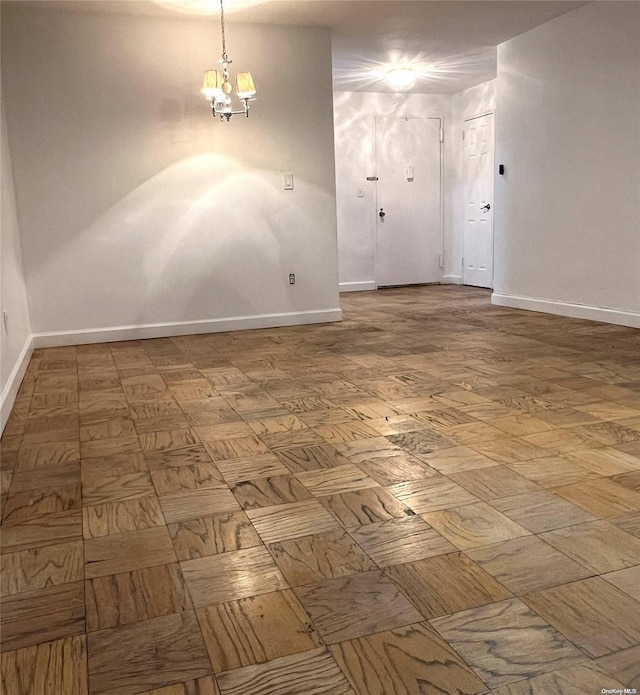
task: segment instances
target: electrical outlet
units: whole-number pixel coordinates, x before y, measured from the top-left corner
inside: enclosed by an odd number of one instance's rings
[[[289,274],[289,283],[290,285],[294,285],[296,280],[295,275],[296,274],[293,273]]]

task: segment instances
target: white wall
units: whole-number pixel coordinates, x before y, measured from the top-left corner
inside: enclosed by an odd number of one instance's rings
[[[427,118],[442,118],[445,129],[445,153],[450,142],[450,120],[451,97],[447,95],[366,93],[362,92],[335,92],[334,100],[339,262],[341,290],[373,289],[376,281],[375,253],[376,235],[375,183],[366,181],[367,176],[372,175],[374,158],[374,116],[419,116]],[[452,175],[449,164],[450,160],[445,154],[445,228],[450,227],[450,201],[448,196]],[[358,188],[365,188],[365,197],[357,198],[356,193]]]
[[[215,66],[220,51],[217,19],[159,18],[50,9],[34,3],[2,3],[2,66],[32,327],[36,334],[53,333],[35,342],[51,344],[338,319],[338,295],[330,37],[326,29],[230,24],[227,38],[234,69],[251,69],[259,92],[249,120],[236,116],[229,124],[214,121],[199,90],[203,69]],[[282,172],[294,172],[295,191],[282,191]],[[295,287],[288,284],[289,272],[297,275]]]
[[[497,80],[491,80],[458,93],[452,96],[453,141],[452,146],[453,168],[453,190],[451,191],[452,209],[451,217],[452,221],[450,234],[446,238],[446,255],[449,260],[450,273],[449,282],[462,282],[462,260],[464,253],[464,214],[466,203],[464,197],[465,171],[464,148],[463,136],[465,120],[492,112],[495,119]]]
[[[640,327],[640,4],[633,2],[598,2],[589,4],[501,45],[498,51],[498,118],[496,162],[505,164],[506,176],[497,178],[496,207],[495,303],[612,321]]]
[[[15,202],[10,151],[8,141],[4,110],[3,107],[1,118],[1,145],[0,150],[1,174],[0,261],[0,434],[4,427],[26,368],[30,354],[30,344],[31,334],[23,269],[17,216]],[[6,311],[7,320],[6,328],[2,317]]]

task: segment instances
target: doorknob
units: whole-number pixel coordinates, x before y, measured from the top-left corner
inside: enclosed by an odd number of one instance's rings
[[[483,211],[488,211],[491,209],[491,205],[490,204],[486,204],[480,208],[482,212]]]
[[[380,218],[384,218],[386,214],[383,209],[384,208],[380,208],[379,215]]]

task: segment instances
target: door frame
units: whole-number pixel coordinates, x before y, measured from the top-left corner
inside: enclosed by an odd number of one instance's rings
[[[489,110],[463,119],[463,137],[466,130],[466,124],[471,121],[488,116],[492,116],[493,120],[493,166],[492,170],[493,188],[492,204],[494,211],[492,218],[491,237],[492,235],[492,249],[491,247],[492,258],[491,290],[493,291],[493,287],[495,274],[495,188],[496,176],[495,167],[496,121],[495,110]],[[463,163],[462,179],[463,201],[462,199],[463,214],[466,207],[466,203],[464,199],[464,192],[467,179],[467,160],[465,155],[466,141],[464,138],[463,143],[462,157]],[[462,237],[462,248],[460,284],[465,285],[464,279],[465,269],[464,259],[465,255],[465,225],[463,216]]]
[[[372,161],[372,173],[376,177],[375,184],[373,215],[373,226],[375,266],[375,289],[379,289],[379,242],[377,214],[378,210],[378,188],[377,179],[378,175],[376,150],[377,140],[377,121],[381,119],[396,118],[410,120],[438,120],[440,132],[439,165],[440,176],[439,187],[439,214],[440,236],[440,249],[439,253],[440,263],[440,270],[444,272],[444,116],[409,115],[381,114],[375,114],[373,118]]]

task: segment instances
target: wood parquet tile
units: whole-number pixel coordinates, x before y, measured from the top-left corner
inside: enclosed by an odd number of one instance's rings
[[[334,467],[344,465],[350,463],[349,459],[343,456],[333,447],[327,444],[313,446],[296,448],[291,448],[279,451],[277,455],[278,459],[282,462],[291,473],[296,473]]]
[[[640,565],[637,566],[602,575],[603,578],[615,586],[639,601],[640,601]]]
[[[592,692],[624,690],[624,685],[612,677],[594,663],[586,663],[560,669],[556,671],[520,681],[491,690],[489,695],[551,695],[581,695]]]
[[[85,606],[83,581],[49,586],[42,589],[14,594],[2,598],[0,605],[0,632],[2,636],[0,651],[9,651],[69,636],[85,633]]]
[[[376,569],[376,565],[352,538],[342,530],[287,540],[268,545],[268,549],[288,583],[293,587],[305,585],[360,572]]]
[[[435,475],[423,480],[414,480],[390,486],[389,491],[417,514],[460,506],[478,501],[478,498],[449,478],[441,475]]]
[[[509,599],[504,601],[463,611],[449,616],[433,619],[430,623],[463,658],[491,689],[525,678],[530,678],[562,668],[574,665],[586,660],[582,652],[518,599]],[[518,641],[511,638],[514,630],[518,631]]]
[[[355,695],[343,673],[329,652],[324,647],[313,650],[271,660],[264,664],[249,666],[224,673],[217,676],[221,695],[299,695],[304,691],[318,695]]]
[[[238,550],[261,545],[262,541],[245,513],[240,511],[217,514],[212,516],[169,525],[169,530],[177,556],[179,560],[195,559],[201,557]]]
[[[234,484],[231,488],[235,498],[243,509],[252,509],[298,501],[312,498],[311,494],[303,484],[296,478],[290,475],[284,475],[239,482]]]
[[[545,491],[521,494],[490,501],[492,505],[508,517],[533,533],[540,533],[551,530],[596,520],[596,516],[569,502],[551,492]]]
[[[464,550],[528,535],[528,531],[486,503],[480,502],[459,507],[432,512],[422,515],[423,519],[444,537],[460,550]]]
[[[419,481],[430,476],[434,476],[438,473],[412,455],[402,453],[388,458],[377,458],[359,463],[358,466],[363,472],[382,486],[389,486],[398,483],[413,481]]]
[[[512,593],[462,553],[451,553],[430,558],[388,567],[386,573],[409,599],[422,615],[429,619],[510,598]]]
[[[171,524],[221,513],[235,511],[240,509],[240,505],[230,490],[226,488],[201,489],[176,492],[160,496],[160,503],[164,517],[167,523]]]
[[[151,475],[155,489],[160,496],[176,492],[209,488],[227,488],[225,480],[216,466],[212,463],[201,463],[199,464],[190,464],[153,471]]]
[[[143,498],[113,502],[97,505],[83,507],[83,534],[85,539],[98,538],[108,535],[157,527],[164,526],[165,522],[158,498],[154,494]]]
[[[374,570],[328,580],[294,589],[311,620],[327,644],[333,644],[366,635],[422,621],[423,617],[411,604],[394,583],[379,570]]]
[[[212,672],[210,663],[194,611],[187,611],[88,634],[88,659],[89,693],[104,695],[133,695],[147,690],[207,676]]]
[[[594,662],[611,676],[617,679],[628,688],[634,688],[637,690],[640,686],[640,647],[636,646],[623,650],[599,658]]]
[[[351,682],[357,695],[420,695],[431,692],[453,695],[470,695],[485,691],[485,685],[440,636],[423,623],[420,623],[333,645],[330,649],[336,660]]]
[[[401,695],[433,693],[576,695],[611,687],[640,687],[638,623],[640,548],[640,332],[633,329],[491,306],[485,290],[454,286],[392,289],[343,297],[344,321],[338,323],[35,350],[0,442],[1,686],[12,695]]]
[[[586,578],[593,574],[590,570],[579,564],[537,537],[529,536],[470,550],[467,553],[476,563],[514,593],[519,595]]]
[[[611,479],[603,478],[561,487],[554,489],[556,494],[576,504],[601,518],[621,516],[626,513],[640,510],[640,493],[629,489]]]
[[[221,695],[213,675],[207,677],[191,680],[184,682],[158,688],[140,693],[140,695]]]
[[[506,466],[477,469],[451,474],[450,478],[477,497],[486,501],[508,496],[519,494],[539,492],[542,488],[535,483],[518,474]]]
[[[380,568],[443,554],[456,550],[453,545],[418,516],[402,518],[373,523],[350,529],[349,534]]]
[[[640,512],[632,512],[613,519],[609,519],[609,522],[618,528],[640,539]]]
[[[524,596],[523,600],[541,616],[593,658],[638,645],[640,641],[640,604],[629,596],[600,577],[593,577],[579,581],[551,588]]]
[[[10,525],[5,523],[2,527],[0,535],[0,547],[2,554],[63,543],[82,539],[82,531],[83,525],[81,508],[67,512],[63,512],[46,515],[23,523]]]
[[[322,501],[323,505],[332,513],[345,528],[350,528],[387,520],[412,516],[414,512],[392,495],[388,490],[378,487],[364,489],[325,497]]]
[[[81,580],[84,578],[83,544],[79,541],[65,543],[40,547],[3,555],[0,567],[0,592],[2,596],[7,596],[25,591],[35,590]]]
[[[540,538],[597,574],[605,573],[634,566],[640,563],[640,538],[635,537],[604,521],[597,521],[563,528],[541,534]]]
[[[85,553],[85,578],[89,579],[162,564],[176,562],[176,558],[172,543],[166,526],[155,526],[150,528],[123,533],[113,534],[85,540],[84,547]]]
[[[190,598],[185,586],[182,575],[177,564],[156,566],[88,580],[85,585],[85,596],[87,611],[87,628],[89,632],[118,626],[184,611],[192,607]]]
[[[297,478],[308,491],[315,497],[321,497],[329,495],[336,495],[355,490],[378,487],[378,483],[367,475],[357,466],[353,464],[348,464],[343,466],[337,466],[330,469],[323,469],[315,471],[310,471],[296,474]]]
[[[114,473],[109,469],[99,469],[82,466],[82,499],[83,505],[90,506],[130,500],[155,495],[156,490],[148,473],[144,472],[122,473],[124,474]]]
[[[216,465],[228,485],[247,480],[254,480],[258,478],[285,475],[290,472],[284,464],[275,454],[267,454],[263,455],[253,456],[247,459],[239,459],[228,461],[218,461]]]
[[[0,690],[8,695],[87,695],[86,646],[86,638],[84,634],[47,642],[9,652],[5,652],[0,655]]]
[[[195,607],[211,604],[227,602],[236,598],[243,598],[288,588],[285,579],[266,548],[262,545],[240,550],[218,554],[181,562],[181,568]]]
[[[340,526],[333,516],[323,507],[320,501],[314,500],[304,501],[262,508],[248,511],[247,514],[257,532],[265,543],[271,543],[324,532],[341,530]]]
[[[308,617],[291,589],[260,595],[198,609],[197,613],[214,672],[219,673],[293,654],[308,651],[322,646],[322,642],[308,624]]]

